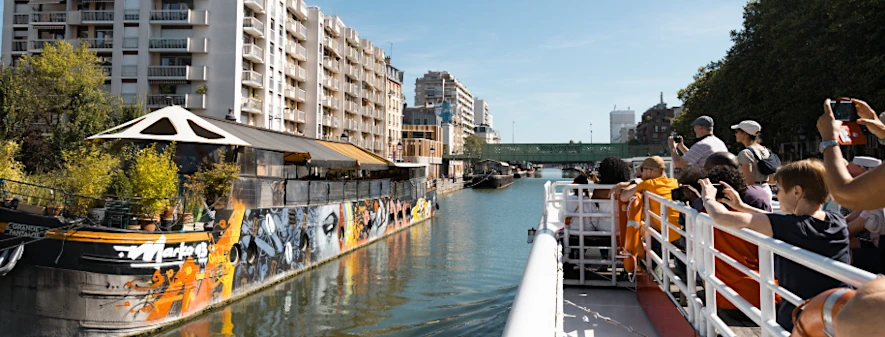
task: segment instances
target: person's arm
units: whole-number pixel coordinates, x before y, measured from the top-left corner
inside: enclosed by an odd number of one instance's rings
[[[673,147],[670,150],[671,154],[671,158],[672,162],[676,169],[677,168],[681,168],[686,166],[690,163],[687,160],[683,159],[683,157],[679,155],[677,148]]]
[[[885,184],[885,166],[880,166],[853,179],[844,164],[841,149],[837,146],[830,146],[823,151],[827,187],[834,200],[843,207],[866,210],[881,208],[885,207],[885,198],[881,198],[882,188]],[[842,123],[834,118],[828,98],[825,102],[824,114],[818,119],[817,126],[823,141],[834,140],[838,139]]]
[[[753,171],[752,165],[746,164],[741,164],[741,170],[748,186],[752,186],[756,183],[755,179],[755,175]]]
[[[865,230],[865,226],[867,219],[863,217],[857,217],[857,218],[848,222],[848,229],[850,236],[854,236],[859,233],[863,232]]]
[[[716,189],[708,179],[703,179],[699,181],[702,187],[702,195],[705,209],[709,215],[716,223],[727,227],[738,228],[748,228],[767,236],[772,237],[773,233],[768,215],[760,213],[754,214],[739,212],[731,212],[721,203],[715,200]]]
[[[845,217],[846,221],[850,222],[856,219],[860,216],[862,211],[860,210],[855,210]]]
[[[677,149],[683,153],[683,154],[688,152],[689,150],[689,148],[682,142],[677,144]]]
[[[634,181],[627,182],[616,185],[617,190],[620,195],[619,197],[622,202],[629,202],[631,197],[635,194],[638,184],[636,184],[634,179]]]

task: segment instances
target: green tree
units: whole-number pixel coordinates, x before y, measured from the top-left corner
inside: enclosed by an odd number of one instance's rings
[[[465,154],[475,155],[476,154],[480,154],[482,151],[482,145],[486,143],[485,141],[481,139],[474,135],[470,135],[464,138],[464,150]]]
[[[103,60],[85,46],[75,48],[63,40],[44,46],[43,53],[33,56],[24,56],[17,65],[0,67],[0,137],[22,143],[20,157],[28,172],[38,173],[61,168],[63,153],[83,146],[84,138],[143,114],[142,105],[126,106],[119,97],[102,90],[106,78],[100,67]]]
[[[805,129],[810,138],[815,138],[815,121],[822,111],[823,99],[844,96],[860,98],[881,109],[885,104],[885,69],[881,66],[885,60],[885,44],[881,43],[885,33],[880,27],[885,26],[885,2],[872,0],[752,0],[745,6],[743,28],[730,34],[734,43],[723,59],[711,63],[699,69],[692,82],[678,93],[684,104],[684,114],[673,122],[675,130],[682,134],[690,134],[689,123],[700,115],[708,115],[716,119],[717,135],[732,135],[728,126],[744,119],[754,119],[763,125],[763,139],[771,146],[796,140],[796,132],[800,127]]]

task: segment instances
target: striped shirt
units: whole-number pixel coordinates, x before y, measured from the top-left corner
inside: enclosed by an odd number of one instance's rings
[[[713,135],[704,137],[693,145],[691,147],[688,152],[683,155],[682,158],[690,163],[688,164],[698,167],[703,167],[706,160],[711,154],[718,152],[729,152],[726,146],[720,139]]]

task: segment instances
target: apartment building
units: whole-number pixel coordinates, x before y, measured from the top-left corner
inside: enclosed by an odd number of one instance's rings
[[[484,100],[477,97],[474,101],[474,125],[477,126],[484,124],[492,128],[492,115],[490,114],[489,107],[488,103]]]
[[[625,143],[629,140],[622,137],[623,131],[621,130],[628,129],[626,130],[635,129],[636,125],[635,116],[635,112],[629,109],[625,110],[619,110],[615,107],[610,113],[610,143]]]
[[[451,123],[454,127],[453,143],[448,147],[455,153],[460,153],[463,149],[463,139],[474,133],[474,99],[468,88],[447,71],[430,71],[416,80],[415,95],[415,106],[422,106],[448,103],[451,115]]]
[[[2,61],[10,64],[23,55],[40,53],[46,43],[62,39],[75,45],[86,44],[104,60],[107,74],[106,89],[130,102],[141,99],[150,110],[167,106],[167,98],[196,113],[223,118],[230,112],[240,123],[317,138],[339,140],[343,134],[353,143],[383,155],[385,150],[385,72],[384,52],[367,39],[361,39],[337,17],[323,14],[319,8],[307,6],[303,0],[8,0],[4,2]],[[344,102],[358,102],[349,107]]]
[[[402,93],[402,86],[404,78],[404,72],[391,65],[391,57],[389,56],[385,59],[386,67],[386,74],[387,82],[386,97],[387,101],[385,105],[386,111],[387,144],[386,155],[389,160],[394,160],[393,155],[398,147],[402,142],[402,124],[405,99]]]

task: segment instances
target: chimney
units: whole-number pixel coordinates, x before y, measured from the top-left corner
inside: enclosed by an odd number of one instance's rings
[[[229,110],[226,116],[225,117],[226,120],[236,122],[237,119],[236,118],[235,114],[234,114],[232,109],[229,109]]]
[[[386,56],[385,59],[386,64],[389,65],[391,64],[391,58],[390,56]]]

